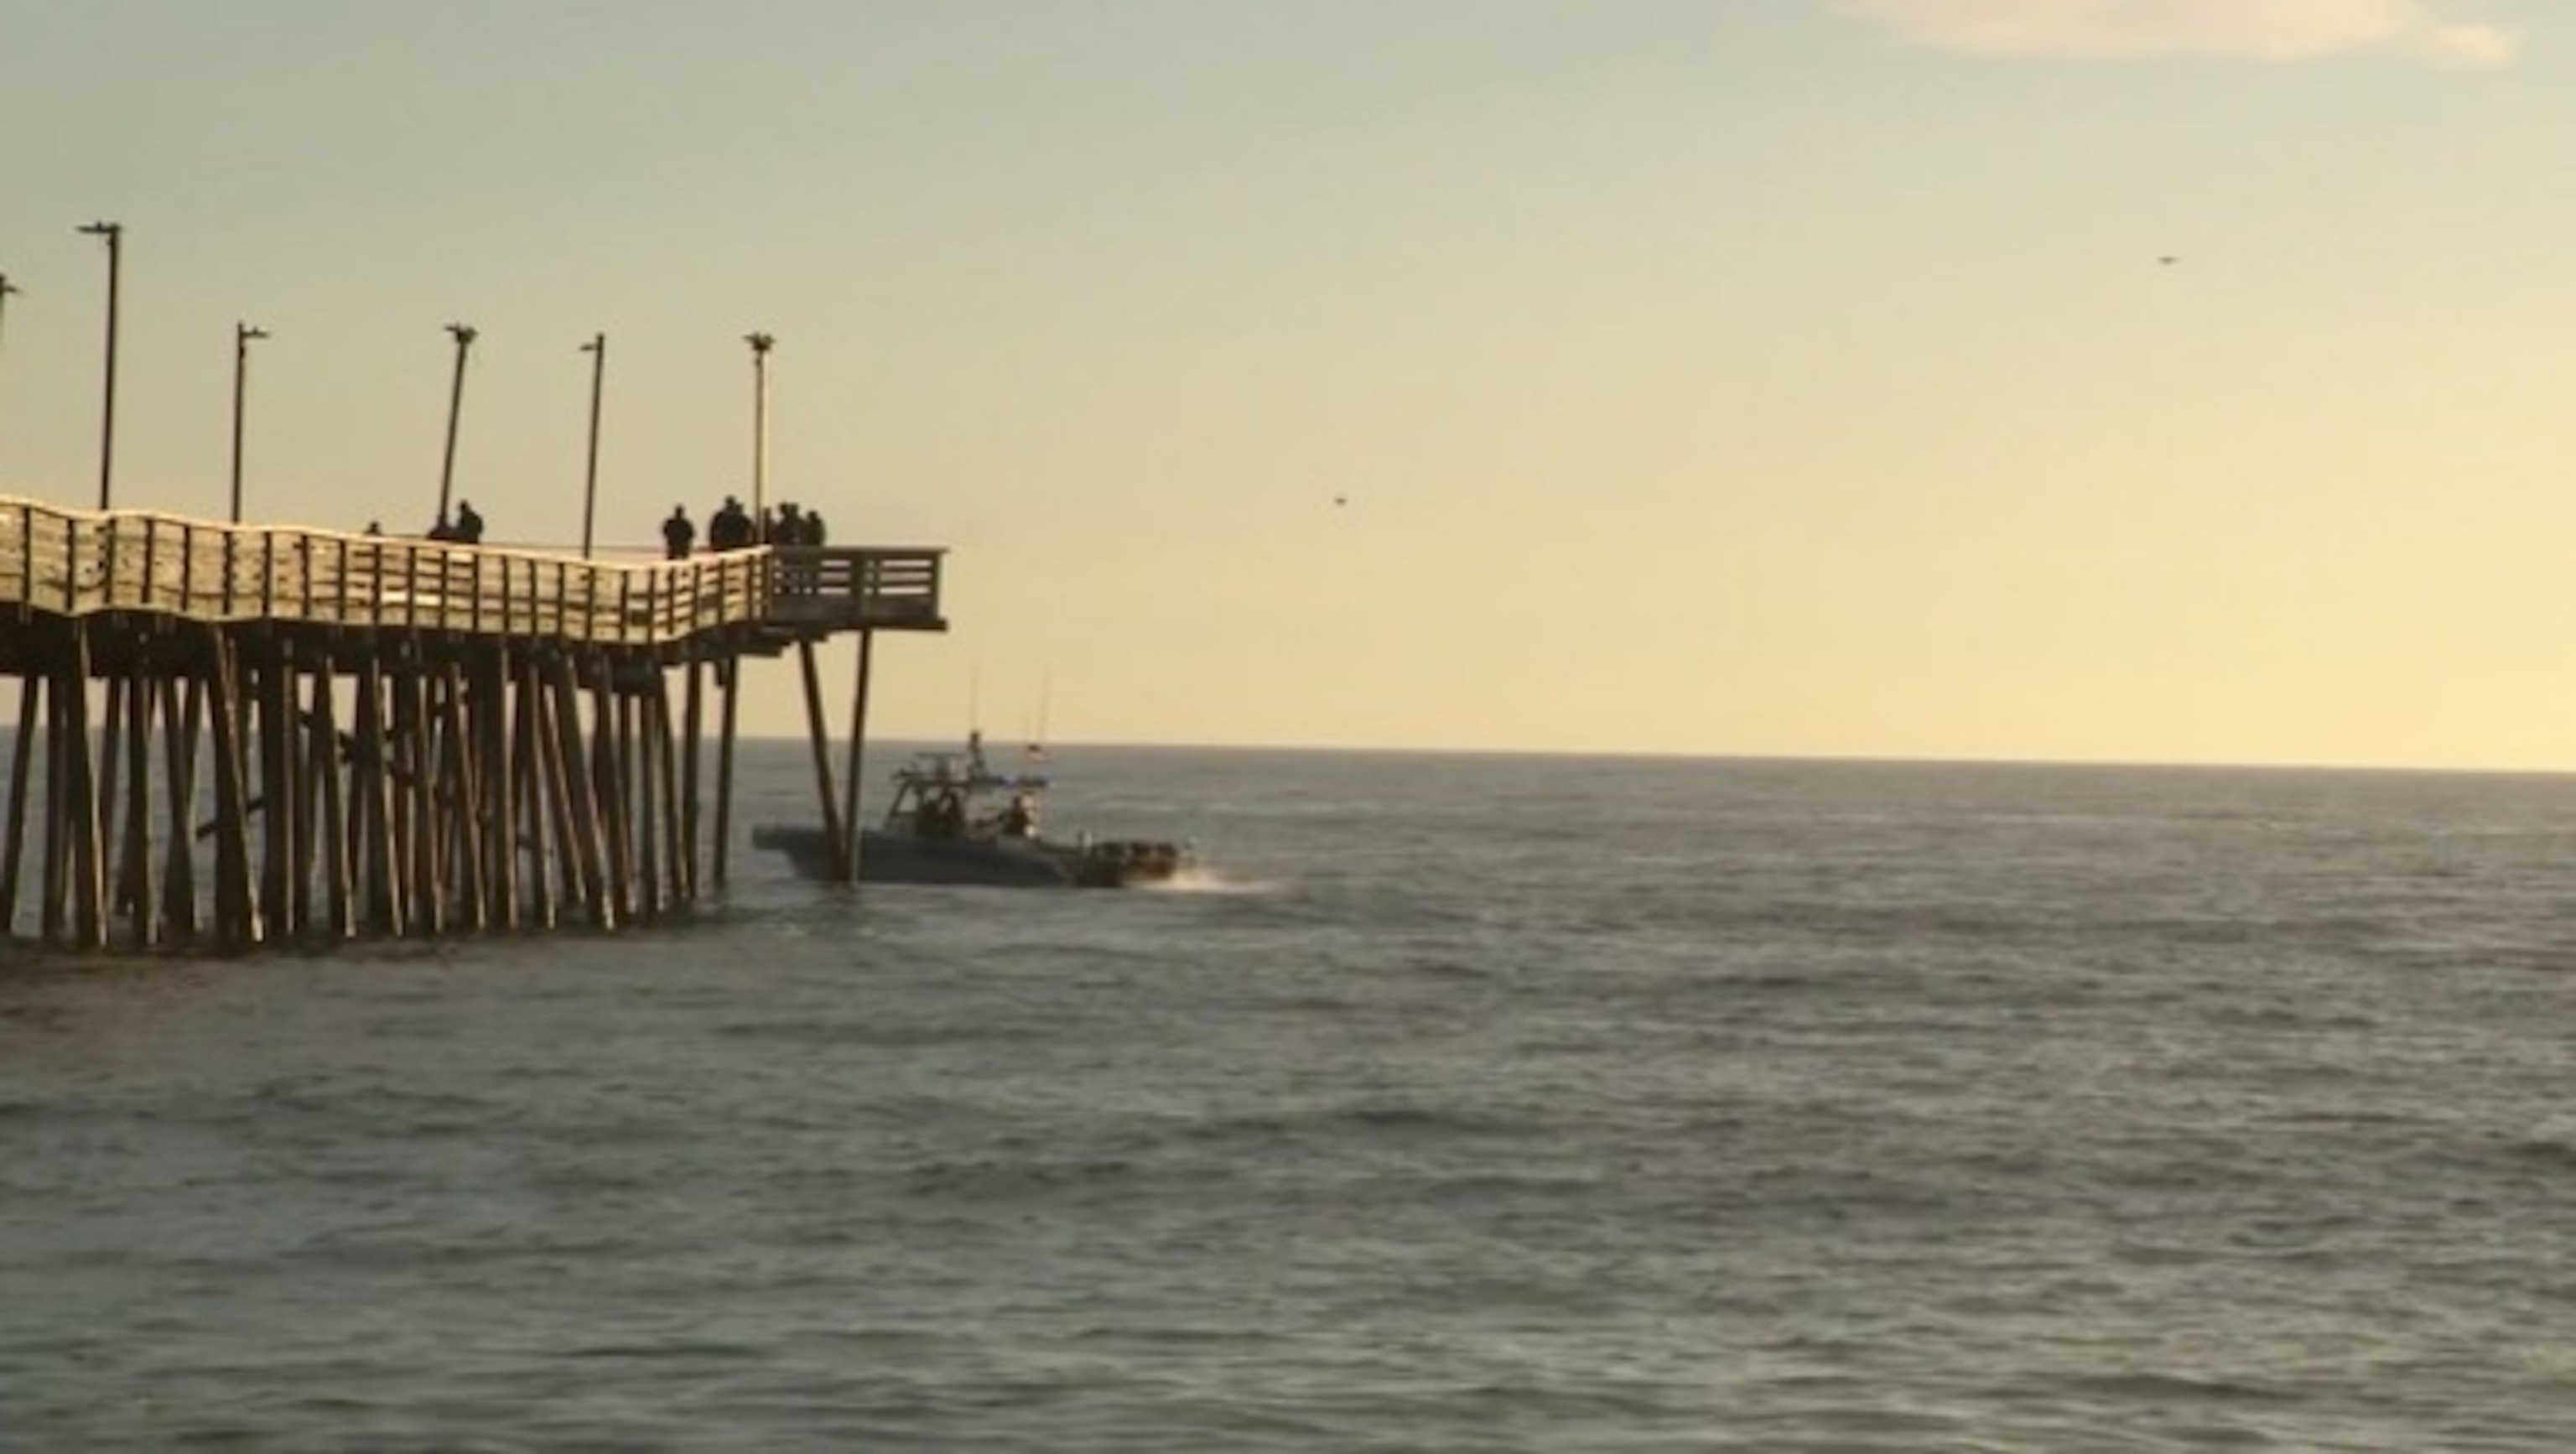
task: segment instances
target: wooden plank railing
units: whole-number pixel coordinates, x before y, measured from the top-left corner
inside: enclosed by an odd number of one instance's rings
[[[243,620],[541,636],[585,643],[654,646],[735,624],[938,627],[941,550],[807,547],[765,548],[699,555],[677,561],[587,561],[564,554],[292,527],[235,526],[143,511],[87,512],[0,496],[0,602],[63,615],[139,610],[213,621]]]
[[[768,618],[784,623],[844,626],[913,624],[935,627],[939,624],[942,551],[925,548],[889,549],[785,546],[771,549],[777,566]]]

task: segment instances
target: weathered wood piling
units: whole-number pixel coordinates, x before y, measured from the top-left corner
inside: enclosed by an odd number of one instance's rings
[[[0,667],[19,689],[0,862],[0,932],[70,949],[226,949],[345,940],[654,924],[691,909],[725,882],[740,692],[745,661],[799,651],[822,810],[855,874],[856,792],[874,631],[942,631],[938,548],[767,547],[651,562],[597,562],[560,554],[280,527],[238,527],[138,511],[84,512],[0,497]],[[859,634],[846,802],[835,801],[813,653],[840,632]],[[713,769],[704,764],[709,692],[717,720]]]

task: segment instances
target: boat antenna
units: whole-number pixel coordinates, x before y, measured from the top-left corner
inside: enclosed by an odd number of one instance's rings
[[[1033,754],[1042,758],[1045,754],[1048,740],[1048,721],[1051,693],[1051,666],[1042,670],[1041,693],[1036,730],[1030,746]]]

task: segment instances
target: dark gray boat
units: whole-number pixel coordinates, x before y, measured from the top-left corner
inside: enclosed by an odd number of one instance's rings
[[[864,882],[1032,887],[1116,888],[1171,881],[1191,866],[1187,845],[1165,841],[1049,838],[1040,827],[1040,805],[1051,780],[1037,772],[1002,773],[991,769],[976,733],[963,752],[919,753],[892,774],[895,790],[883,820],[862,832],[857,876]],[[823,827],[800,824],[767,824],[754,827],[754,846],[784,853],[800,877],[837,878],[835,847]]]

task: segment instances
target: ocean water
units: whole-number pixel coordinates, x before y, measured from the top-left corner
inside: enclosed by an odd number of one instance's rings
[[[729,902],[683,930],[213,962],[93,963],[19,955],[0,969],[0,1448],[38,1450],[2565,1450],[2576,1430],[2576,779],[2466,776],[1238,752],[1061,748],[1059,825],[1193,838],[1211,871],[1187,889],[1119,894],[806,886],[742,848]],[[802,747],[748,753],[748,821],[802,810]]]

